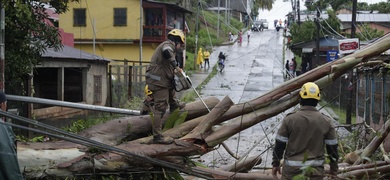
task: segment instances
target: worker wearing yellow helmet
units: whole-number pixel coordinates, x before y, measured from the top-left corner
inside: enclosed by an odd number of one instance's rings
[[[314,82],[306,82],[301,88],[299,93],[300,99],[300,109],[286,115],[279,129],[275,138],[275,144],[273,152],[273,159],[272,163],[273,167],[272,172],[273,176],[277,179],[277,172],[282,175],[281,179],[293,179],[294,176],[302,174],[310,179],[324,179],[324,165],[326,161],[325,158],[325,148],[329,157],[330,173],[333,175],[337,175],[338,167],[338,159],[339,157],[337,149],[338,145],[337,141],[336,132],[331,119],[320,112],[316,108],[317,104],[320,99],[320,89]],[[303,172],[303,168],[310,166],[314,169],[307,172]],[[282,174],[280,170],[280,161],[284,159]]]
[[[167,39],[158,46],[152,56],[150,64],[146,71],[146,82],[145,93],[146,97],[144,103],[145,104],[141,112],[142,116],[151,113],[153,116],[152,120],[153,132],[153,139],[151,143],[169,144],[173,142],[173,139],[169,137],[164,137],[162,134],[162,119],[169,105],[170,111],[171,113],[176,109],[180,108],[180,109],[184,108],[185,104],[180,103],[175,96],[174,83],[174,77],[175,71],[181,71],[175,58],[177,51],[185,46],[185,34],[179,29],[173,29],[167,34]]]

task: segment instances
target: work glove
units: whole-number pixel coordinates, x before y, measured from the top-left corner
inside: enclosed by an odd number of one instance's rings
[[[175,69],[175,73],[179,73],[180,71],[180,74],[183,70],[178,66],[176,66]]]

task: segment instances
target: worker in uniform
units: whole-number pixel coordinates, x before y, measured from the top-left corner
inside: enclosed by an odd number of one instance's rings
[[[278,131],[275,140],[275,144],[273,152],[273,159],[272,163],[273,167],[272,172],[273,176],[277,179],[277,173],[280,173],[280,164],[281,159],[284,159],[282,172],[282,179],[293,179],[294,176],[302,174],[305,167],[310,167],[315,168],[311,171],[307,171],[304,175],[312,179],[324,179],[325,147],[329,157],[330,171],[332,175],[337,175],[338,167],[338,159],[339,157],[337,149],[338,146],[335,129],[329,117],[322,114],[316,108],[317,104],[320,99],[320,91],[318,86],[312,82],[308,82],[303,85],[299,93],[300,95],[300,108],[296,111],[288,114],[284,119],[281,126]]]
[[[10,180],[8,179],[17,180],[23,180],[24,178],[19,166],[17,155],[16,138],[13,131],[11,126],[0,123],[0,168],[0,180]],[[2,91],[0,89],[0,111],[2,111],[6,112],[7,110],[7,101],[6,94]],[[0,121],[5,122],[7,122],[6,121],[5,117],[0,117]]]
[[[174,83],[174,76],[175,72],[180,72],[183,70],[179,68],[177,61],[175,59],[176,51],[185,46],[185,34],[179,29],[173,29],[168,34],[167,40],[160,44],[156,49],[151,59],[151,61],[146,71],[146,85],[145,90],[146,98],[141,113],[143,115],[152,113],[153,141],[150,143],[169,144],[174,140],[170,137],[164,137],[162,134],[163,117],[169,105],[170,113],[177,109],[181,109],[185,107],[185,104],[179,102],[175,96]]]

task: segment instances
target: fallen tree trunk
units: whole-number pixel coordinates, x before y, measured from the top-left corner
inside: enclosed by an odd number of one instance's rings
[[[370,157],[378,148],[383,142],[388,135],[390,131],[390,118],[388,118],[385,123],[382,127],[378,133],[379,133],[379,135],[375,136],[373,140],[370,142],[368,146],[366,146],[358,159],[354,164],[361,164],[364,160],[366,158]]]
[[[363,168],[350,171],[342,173],[337,175],[337,178],[344,179],[382,179],[384,175],[388,175],[390,171],[390,164],[387,163],[386,165],[378,166],[374,164],[373,167],[368,168],[364,167]]]
[[[262,162],[261,155],[257,155],[259,156],[245,157],[244,157],[240,159],[235,163],[230,165],[223,166],[218,170],[233,172],[238,172],[242,173],[245,172],[249,172],[255,166],[261,163]]]
[[[351,68],[369,58],[377,55],[390,48],[390,35],[387,35],[373,46],[364,49],[338,60],[316,68],[296,78],[284,83],[273,90],[255,99],[248,102],[231,106],[226,112],[215,114],[215,117],[212,122],[203,127],[202,121],[206,116],[198,117],[209,113],[202,104],[193,109],[187,109],[189,114],[195,109],[201,109],[202,106],[204,110],[194,112],[194,116],[186,122],[168,131],[164,132],[164,135],[171,134],[177,138],[181,138],[198,126],[203,130],[209,130],[211,126],[218,125],[222,122],[235,118],[239,116],[245,116],[240,120],[236,119],[220,126],[220,128],[209,134],[201,134],[205,137],[195,137],[206,141],[187,142],[182,140],[176,140],[174,144],[166,145],[151,144],[153,145],[140,144],[141,140],[136,140],[122,143],[123,140],[131,140],[137,137],[143,137],[150,133],[151,128],[149,116],[133,117],[126,119],[117,120],[93,127],[81,134],[91,139],[111,145],[115,145],[116,148],[142,156],[173,161],[182,167],[185,163],[184,161],[178,162],[181,156],[201,155],[209,151],[210,147],[214,147],[233,135],[239,132],[281,112],[298,103],[298,96],[297,91],[305,82],[312,81],[316,81],[321,88],[327,83],[335,80]],[[95,172],[97,169],[102,172],[129,171],[136,169],[147,169],[154,165],[152,161],[143,162],[136,158],[121,155],[111,151],[107,152],[80,152],[80,148],[70,147],[67,149],[60,149],[63,147],[54,147],[55,143],[51,146],[46,146],[47,149],[43,151],[34,143],[19,145],[18,150],[20,156],[25,158],[20,164],[22,168],[29,178],[40,178],[51,175],[61,177],[71,177],[76,172]],[[236,173],[206,169],[196,167],[191,169],[210,178],[217,177],[252,178],[252,174]],[[53,152],[60,153],[67,153],[70,155],[60,157],[54,156]],[[47,162],[40,164],[34,162],[38,157],[44,157],[42,162]],[[223,102],[224,107],[228,107],[229,102]],[[263,179],[270,178],[266,174]],[[143,124],[140,128],[136,123]],[[210,107],[215,107],[216,102],[214,106],[208,105]],[[259,174],[256,178],[260,178]],[[147,165],[141,165],[147,163]]]
[[[276,179],[272,176],[272,172],[269,170],[262,172],[239,173],[234,172],[230,172],[212,169],[199,167],[195,167],[192,169],[195,169],[199,171],[199,172],[203,172],[205,175],[209,175],[209,179],[225,179],[244,180],[260,180],[258,179],[265,180],[274,180]]]
[[[199,139],[203,140],[206,136],[207,137],[210,132],[212,128],[216,123],[215,122],[234,104],[228,96],[224,96],[226,97],[212,109],[210,113],[206,115],[200,123],[199,125],[198,125],[190,132],[185,136],[181,139]]]

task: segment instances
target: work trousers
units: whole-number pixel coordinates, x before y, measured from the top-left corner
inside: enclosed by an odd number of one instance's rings
[[[168,105],[172,106],[176,106],[178,102],[176,97],[175,94],[176,93],[174,89],[165,88],[157,87],[149,84],[149,88],[152,92],[153,100],[153,106],[148,108],[150,109],[150,110],[153,114],[152,122],[153,128],[153,135],[161,135],[162,133],[163,117],[168,107]]]
[[[294,176],[296,176],[302,174],[302,167],[298,166],[290,166],[284,165],[282,171],[282,180],[292,180]],[[324,167],[322,166],[314,166],[312,170],[305,174],[305,176],[310,178],[310,180],[323,180],[324,176]]]

